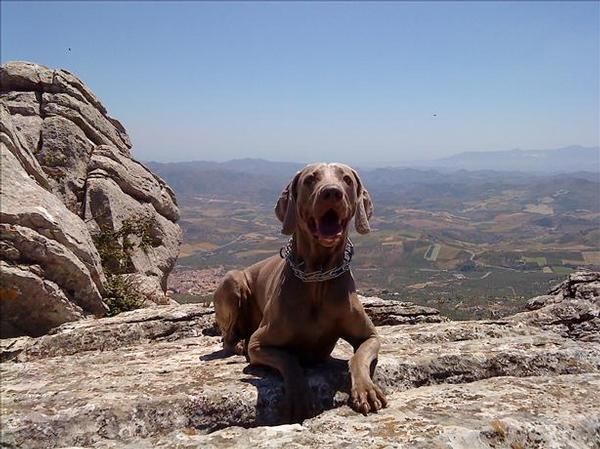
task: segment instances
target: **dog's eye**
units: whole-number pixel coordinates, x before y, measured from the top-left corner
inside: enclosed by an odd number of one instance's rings
[[[344,181],[347,185],[352,186],[353,182],[351,177],[347,175],[346,174],[343,178]]]
[[[310,175],[305,178],[304,183],[306,185],[310,185],[314,184],[314,183],[316,179],[314,175]]]

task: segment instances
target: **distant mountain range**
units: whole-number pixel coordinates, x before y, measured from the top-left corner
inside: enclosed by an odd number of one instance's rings
[[[473,152],[465,152],[443,158],[425,162],[408,162],[397,165],[418,168],[433,168],[447,170],[484,170],[529,172],[545,174],[564,173],[582,171],[600,171],[600,147],[569,146],[562,148],[547,150],[525,150],[517,149],[505,151]]]
[[[361,176],[371,192],[390,199],[403,195],[408,195],[416,200],[426,191],[438,192],[438,196],[450,194],[458,197],[491,188],[525,185],[535,185],[544,190],[550,187],[565,188],[573,192],[579,191],[581,196],[593,204],[600,202],[600,148],[570,147],[556,150],[520,150],[486,153],[464,153],[430,162],[427,166],[416,167],[398,166],[379,168],[358,168]],[[147,166],[166,180],[180,196],[208,195],[221,195],[263,201],[271,201],[287,183],[295,172],[303,167],[303,163],[275,162],[259,159],[237,159],[225,162],[196,161],[171,163],[146,162]]]
[[[444,172],[454,172],[462,170],[473,171],[520,172],[544,175],[563,173],[586,172],[600,173],[600,147],[570,146],[556,149],[540,150],[523,150],[519,149],[499,151],[463,152],[448,157],[425,161],[410,161],[391,163],[382,163],[358,164],[354,166],[362,171],[379,169],[400,168],[415,169],[419,171],[432,169]],[[195,170],[212,170],[273,176],[283,172],[287,175],[306,165],[300,162],[278,162],[255,158],[242,158],[223,162],[201,161],[195,161],[171,163],[147,162],[148,167],[159,167],[163,169],[170,167],[184,167]]]

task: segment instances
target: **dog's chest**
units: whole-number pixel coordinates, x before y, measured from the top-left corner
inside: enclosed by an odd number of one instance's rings
[[[348,287],[348,282],[341,278],[333,282],[325,283],[303,283],[295,278],[288,278],[270,305],[273,309],[269,319],[277,320],[281,328],[285,329],[286,341],[283,345],[298,352],[298,355],[319,358],[330,354],[337,341],[341,336],[341,318],[349,308],[351,291]]]
[[[330,321],[318,319],[317,317],[312,317],[301,325],[294,326],[293,332],[287,346],[292,352],[302,360],[315,362],[323,360],[331,354],[340,336],[336,327]]]
[[[288,324],[292,334],[292,340],[308,346],[317,346],[328,345],[331,340],[336,340],[340,337],[338,328],[339,316],[338,318],[339,310],[326,301],[315,301],[314,300],[304,302],[304,307],[299,307],[288,315]]]

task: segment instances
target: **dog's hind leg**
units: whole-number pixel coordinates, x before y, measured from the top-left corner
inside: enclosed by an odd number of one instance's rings
[[[227,273],[214,294],[214,302],[216,322],[221,331],[223,344],[225,350],[236,354],[242,355],[247,355],[247,342],[254,329],[252,329],[252,302],[251,294],[246,277],[243,271],[234,270]]]

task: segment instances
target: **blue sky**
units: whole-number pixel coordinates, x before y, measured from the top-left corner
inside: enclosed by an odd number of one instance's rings
[[[600,3],[596,2],[364,2],[287,3],[283,2],[214,3],[205,2],[1,2],[1,61],[26,60],[68,69],[83,79],[105,104],[111,114],[124,124],[133,140],[135,157],[144,160],[222,160],[241,157],[261,157],[274,160],[338,160],[361,163],[427,159],[460,152],[519,148],[540,149],[578,144],[588,146],[600,144]]]

